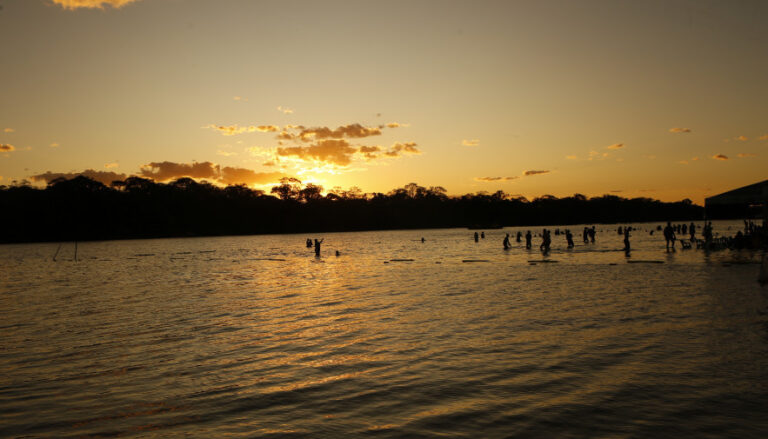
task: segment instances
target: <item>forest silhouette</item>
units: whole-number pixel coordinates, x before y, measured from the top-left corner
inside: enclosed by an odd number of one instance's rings
[[[345,190],[335,188],[323,195],[323,187],[286,177],[268,193],[241,185],[222,187],[189,178],[180,178],[169,183],[159,183],[149,179],[134,177],[112,182],[109,186],[83,176],[70,179],[61,178],[51,181],[44,189],[26,185],[0,186],[0,243],[33,242],[259,234],[465,227],[484,228],[520,226],[696,220],[703,218],[704,208],[689,201],[663,202],[647,198],[628,199],[612,195],[588,198],[579,194],[562,198],[546,195],[531,200],[499,191],[491,194],[483,192],[449,197],[443,187],[422,187],[414,182],[386,193],[364,193],[356,188]]]

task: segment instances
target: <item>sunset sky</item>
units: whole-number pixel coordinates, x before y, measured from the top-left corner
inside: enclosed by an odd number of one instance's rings
[[[357,186],[366,192],[385,192],[414,181],[423,186],[443,186],[452,194],[499,190],[528,197],[611,194],[671,201],[688,198],[700,203],[707,196],[768,178],[768,1],[388,1],[122,0],[0,0],[0,185],[27,179],[40,186],[56,176],[85,172],[106,182],[135,174],[163,181],[185,175],[223,184],[243,183],[266,190],[285,175],[331,188]]]

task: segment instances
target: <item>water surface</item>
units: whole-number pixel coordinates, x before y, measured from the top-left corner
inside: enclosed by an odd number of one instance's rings
[[[581,244],[581,226],[573,226],[577,248],[567,251],[564,236],[553,236],[553,251],[547,256],[516,243],[511,251],[502,250],[502,237],[519,229],[489,230],[478,244],[471,239],[472,231],[456,229],[325,234],[321,259],[304,246],[307,235],[285,235],[94,242],[77,244],[64,243],[53,262],[59,243],[0,245],[0,437],[589,437],[765,437],[768,425],[768,292],[757,283],[759,254],[740,252],[666,251],[660,234],[648,235],[657,224],[636,224],[630,257],[621,252],[622,240],[614,226],[599,226],[596,244]],[[734,234],[740,223],[716,223],[717,233]]]

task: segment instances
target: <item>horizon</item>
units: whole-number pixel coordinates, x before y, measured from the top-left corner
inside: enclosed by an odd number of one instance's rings
[[[5,41],[5,67],[0,73],[5,105],[0,108],[0,186],[27,180],[40,187],[57,176],[88,175],[104,182],[135,175],[164,183],[183,176],[224,185],[243,183],[266,192],[288,176],[326,189],[359,187],[364,193],[387,192],[412,182],[445,188],[449,196],[499,191],[527,198],[612,195],[674,202],[689,199],[702,206],[705,198],[766,179],[768,132],[765,115],[768,31],[759,20],[768,10],[765,2],[604,2],[485,2],[473,5],[460,2],[396,2],[384,8],[377,4],[342,1],[327,2],[116,0],[9,0],[0,8],[0,40]]]

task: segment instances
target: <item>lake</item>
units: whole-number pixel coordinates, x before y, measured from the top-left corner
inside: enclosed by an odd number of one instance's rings
[[[552,252],[543,258],[536,236],[533,251],[514,241],[511,251],[502,250],[503,234],[541,227],[485,230],[486,238],[474,243],[471,230],[455,229],[86,242],[72,243],[0,245],[0,437],[428,437],[671,437],[765,437],[768,427],[768,291],[757,283],[761,253],[741,251],[666,250],[655,224],[634,224],[631,255],[626,257],[615,225],[598,225],[596,244],[582,244],[580,226],[571,226],[577,247],[567,250],[564,236],[553,235]],[[715,233],[733,235],[743,225],[739,222],[715,222]],[[304,243],[309,238],[325,238],[320,259]]]

